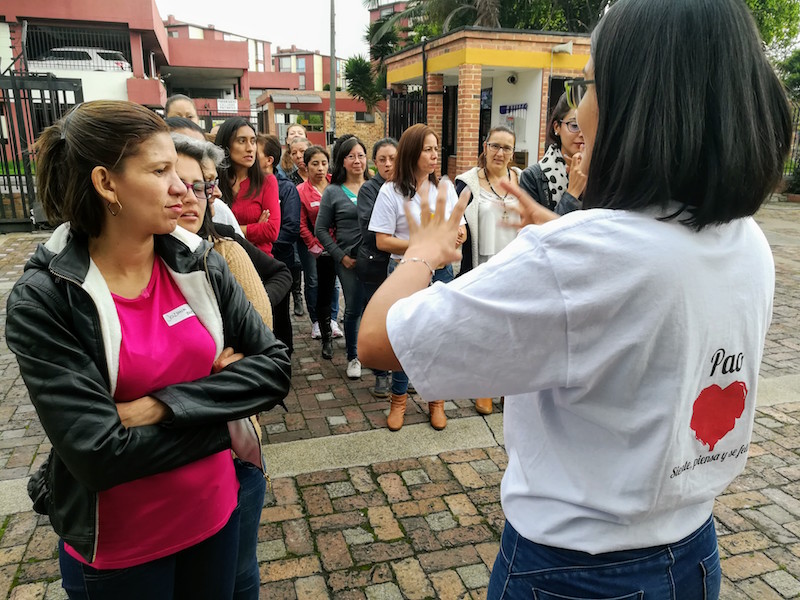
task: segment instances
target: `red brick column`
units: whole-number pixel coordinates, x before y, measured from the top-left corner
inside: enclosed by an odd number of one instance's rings
[[[459,81],[457,105],[456,166],[456,172],[449,174],[452,179],[458,174],[465,172],[476,164],[478,154],[481,84],[481,65],[475,64],[464,64],[459,66]]]
[[[435,132],[441,147],[442,143],[443,115],[443,93],[444,89],[443,78],[443,74],[433,73],[426,74],[427,86],[427,107],[426,122]],[[436,173],[437,177],[441,176],[441,160],[437,165]]]
[[[540,119],[539,150],[538,157],[541,158],[545,151],[548,123],[549,118],[548,109],[549,86],[551,73],[551,69],[543,69],[542,74],[542,85],[540,113]],[[529,164],[537,163],[538,158],[534,156],[529,156]]]

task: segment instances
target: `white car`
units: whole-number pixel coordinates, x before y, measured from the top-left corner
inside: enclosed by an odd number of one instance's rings
[[[132,71],[131,65],[120,51],[89,47],[62,47],[51,49],[36,60],[28,61],[28,72],[45,72],[55,69],[71,69],[101,71]]]

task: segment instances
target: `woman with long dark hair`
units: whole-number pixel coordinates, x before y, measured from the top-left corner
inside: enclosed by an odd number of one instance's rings
[[[519,186],[543,206],[561,215],[580,208],[580,198],[586,186],[586,171],[582,165],[584,140],[577,118],[577,109],[569,104],[566,94],[562,94],[550,116],[546,135],[547,151],[540,161],[524,169],[519,177]]]
[[[367,169],[367,158],[365,146],[356,136],[338,141],[334,147],[331,183],[323,192],[315,225],[315,235],[326,251],[317,260],[318,291],[317,311],[322,339],[322,353],[324,358],[332,358],[332,353],[330,321],[326,318],[337,275],[341,283],[345,302],[344,329],[347,354],[347,376],[353,380],[361,377],[361,365],[357,355],[358,326],[363,308],[364,296],[363,285],[355,272],[356,258],[361,241],[361,235],[358,220],[357,199],[360,188],[369,176]]]
[[[424,124],[415,124],[405,131],[399,141],[391,180],[381,187],[370,219],[369,230],[375,233],[377,248],[391,254],[388,269],[389,274],[406,261],[405,255],[409,242],[410,225],[406,215],[406,207],[415,219],[427,218],[435,208],[438,180],[436,173],[439,152],[438,139],[433,129]],[[399,430],[403,425],[408,396],[409,380],[402,368],[392,369],[390,412],[387,418],[387,427],[392,431]],[[445,429],[447,419],[444,410],[444,400],[428,401],[431,426],[438,430]],[[444,261],[440,263],[427,264],[431,271],[432,281],[446,283],[452,281],[454,276],[451,261]],[[453,185],[445,179],[442,184],[446,191],[446,210],[448,217],[456,204],[457,196]],[[453,249],[459,248],[466,238],[465,224],[462,219]]]
[[[591,56],[582,78],[566,84],[585,142],[582,168],[588,169],[582,209],[537,226],[525,226],[515,240],[491,260],[492,269],[477,268],[448,285],[428,287],[429,265],[452,260],[462,202],[449,220],[443,215],[444,191],[434,217],[412,230],[406,261],[374,295],[363,316],[359,350],[366,364],[407,371],[421,392],[436,397],[505,396],[504,433],[509,462],[500,489],[506,522],[488,590],[488,599],[573,598],[715,600],[720,594],[721,571],[712,511],[715,499],[744,468],[753,425],[760,363],[772,312],[775,268],[767,241],[752,216],[780,181],[792,138],[791,111],[783,88],[766,57],[754,20],[742,0],[621,0],[611,5],[592,34]],[[516,187],[503,185],[520,196],[524,224],[546,210]],[[726,69],[718,68],[717,57],[726,57]]]
[[[256,132],[251,123],[242,117],[233,117],[223,123],[216,134],[215,143],[226,151],[227,167],[220,172],[220,187],[224,200],[230,207],[237,219],[246,238],[266,253],[272,255],[272,246],[279,234],[281,219],[278,184],[274,175],[263,175],[259,164]]]
[[[319,146],[311,146],[304,154],[304,161],[307,165],[309,179],[297,187],[301,202],[300,240],[298,244],[299,255],[303,268],[305,283],[305,295],[308,312],[312,324],[311,339],[321,339],[321,332],[316,308],[318,288],[317,259],[324,253],[324,249],[314,232],[322,195],[330,183],[329,158],[328,151]],[[344,336],[337,323],[339,308],[339,289],[335,282],[329,305],[325,310],[326,314],[330,314],[330,325],[333,338]],[[332,356],[332,342],[330,352]]]
[[[36,510],[47,515],[58,536],[62,584],[71,599],[232,598],[239,538],[238,484],[230,450],[249,462],[260,463],[260,445],[254,429],[241,427],[241,419],[282,402],[290,385],[290,364],[285,348],[264,325],[224,263],[207,242],[177,226],[186,194],[207,196],[208,185],[196,177],[184,182],[176,173],[176,152],[164,121],[148,109],[130,102],[98,101],[81,104],[43,133],[37,143],[37,192],[52,223],[61,223],[46,244],[40,245],[9,296],[6,335],[38,415],[52,445],[50,456],[28,485]]]

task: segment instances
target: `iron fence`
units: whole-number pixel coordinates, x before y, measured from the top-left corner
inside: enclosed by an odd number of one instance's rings
[[[413,93],[390,97],[389,102],[389,136],[394,138],[399,139],[403,132],[412,125],[425,122],[424,105],[424,100],[421,94]]]
[[[0,77],[0,231],[30,231],[33,224],[44,220],[40,209],[35,210],[35,161],[31,151],[34,142],[44,129],[58,120],[74,105],[83,101],[82,84],[79,79],[60,79],[50,74],[12,74]]]
[[[124,29],[74,28],[40,25],[30,25],[27,30],[26,51],[27,72],[49,72],[54,70],[131,71],[131,52],[129,32]]]
[[[793,134],[791,153],[784,169],[784,175],[791,175],[800,168],[800,103],[792,102],[792,112]]]

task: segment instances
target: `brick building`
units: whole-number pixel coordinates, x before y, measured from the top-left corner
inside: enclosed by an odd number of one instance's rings
[[[239,114],[255,119],[255,99],[268,89],[298,89],[299,75],[292,73],[277,73],[272,70],[270,42],[246,38],[214,29],[213,25],[201,26],[179,21],[172,16],[163,22],[154,0],[128,0],[120,4],[103,0],[76,0],[69,2],[48,2],[24,0],[4,0],[0,5],[0,56],[13,57],[24,55],[27,60],[14,63],[16,72],[53,73],[57,78],[80,80],[83,100],[104,99],[131,100],[155,109],[163,108],[166,98],[173,93],[184,93],[194,98],[201,119],[209,129],[214,119]],[[22,41],[23,23],[28,24],[25,53]]]
[[[258,99],[258,105],[276,117],[271,119],[269,132],[278,136],[283,144],[288,125],[295,123],[303,124],[307,131],[307,137],[313,144],[326,146],[326,133],[330,127],[330,100],[328,92],[321,94],[310,91],[287,92],[276,90],[269,90]],[[386,109],[385,102],[380,102],[373,112],[368,112],[364,104],[353,98],[346,92],[336,92],[336,138],[349,132],[356,135],[365,143],[369,155],[374,142],[386,136]]]
[[[580,77],[589,58],[590,40],[588,35],[468,27],[457,30],[396,53],[387,59],[387,81],[396,94],[404,95],[409,86],[422,86],[423,119],[439,133],[442,155],[440,163],[451,177],[475,166],[486,133],[493,126],[501,124],[512,128],[517,136],[515,161],[521,168],[536,161],[544,151],[547,119],[550,108],[563,92],[565,80]],[[390,101],[388,118],[392,123],[392,106],[405,106]]]

